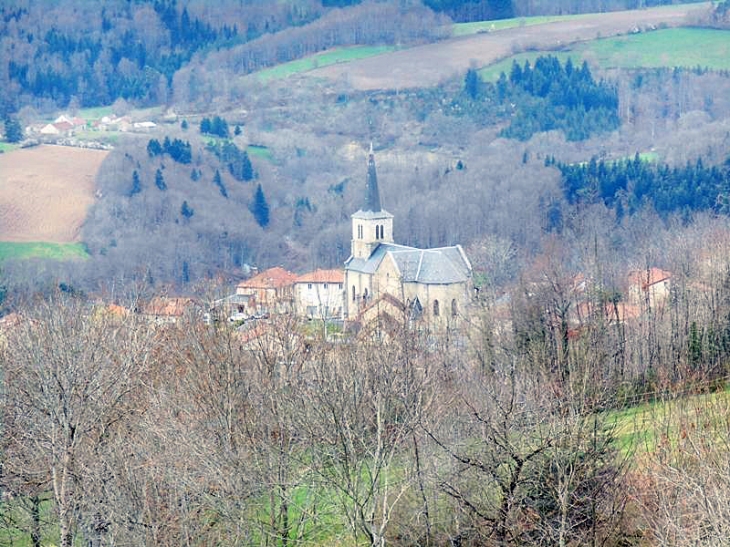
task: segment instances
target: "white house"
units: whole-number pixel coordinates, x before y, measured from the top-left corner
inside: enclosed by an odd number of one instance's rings
[[[342,319],[343,315],[344,291],[344,272],[338,269],[328,270],[321,269],[299,276],[294,283],[294,297],[296,313],[298,316],[319,319]]]

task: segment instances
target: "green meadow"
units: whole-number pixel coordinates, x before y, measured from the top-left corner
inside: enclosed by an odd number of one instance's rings
[[[0,153],[9,152],[15,150],[19,148],[18,144],[4,142],[0,142]]]
[[[653,453],[660,447],[678,452],[680,441],[691,431],[699,431],[706,438],[727,437],[730,417],[730,392],[726,390],[713,392],[682,396],[668,400],[650,402],[609,413],[606,420],[607,425],[613,426],[617,448],[626,455],[630,456],[634,464],[640,464],[644,457]]]
[[[9,242],[0,242],[0,261],[8,259],[26,259],[37,258],[61,260],[76,259],[85,259],[89,256],[83,244],[79,243],[74,243],[62,244],[58,243],[36,242],[21,243]]]
[[[595,17],[597,13],[589,13],[585,14],[552,16],[545,16],[523,17],[507,19],[454,24],[452,28],[452,35],[456,37],[479,33],[496,31],[514,28],[522,26],[531,26],[549,23],[574,20]],[[675,6],[664,6],[664,9],[682,9],[682,3]]]
[[[269,161],[273,161],[273,159],[271,151],[268,147],[260,145],[249,145],[246,150],[249,156],[262,159]]]
[[[515,18],[489,21],[483,21],[464,23],[458,23],[453,25],[452,34],[455,37],[487,32],[499,31],[518,27],[529,26],[572,20],[593,16],[596,14],[582,14],[578,15],[550,16],[542,16]]]
[[[104,106],[96,107],[86,108],[79,110],[78,115],[79,117],[89,121],[97,120],[105,116],[110,116],[114,113],[111,105]]]
[[[260,71],[254,74],[261,80],[266,81],[276,79],[285,78],[289,76],[338,63],[348,62],[374,56],[393,51],[397,48],[393,46],[354,46],[356,47],[338,48],[279,65],[266,69]]]
[[[496,81],[502,71],[508,74],[514,61],[522,64],[526,61],[533,63],[538,56],[549,54],[556,55],[563,63],[570,57],[576,65],[584,59],[604,70],[620,68],[624,69],[673,67],[693,68],[697,67],[713,70],[730,70],[730,31],[723,30],[692,28],[672,28],[596,40],[575,45],[564,50],[549,52],[531,52],[515,55],[480,70],[481,77],[486,81]]]

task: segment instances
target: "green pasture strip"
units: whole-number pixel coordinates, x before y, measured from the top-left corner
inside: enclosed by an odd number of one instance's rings
[[[78,259],[85,259],[90,257],[82,243],[70,243],[66,244],[62,243],[34,242],[0,242],[0,260],[13,259],[24,259],[37,258],[61,260]]]
[[[102,106],[80,109],[78,113],[78,117],[85,119],[87,122],[100,119],[105,116],[110,116],[113,114],[112,105]]]
[[[549,52],[529,52],[515,55],[483,68],[479,72],[483,80],[492,82],[497,81],[501,72],[508,75],[514,62],[521,64],[528,60],[532,65],[538,57],[549,54],[557,57],[564,64],[570,56],[577,67],[584,59],[604,70],[620,68],[628,69],[673,67],[693,68],[698,67],[714,70],[730,70],[730,31],[725,30],[690,28],[672,28],[602,39],[577,44],[565,50]]]
[[[452,35],[456,37],[480,33],[504,30],[524,26],[531,26],[578,19],[596,15],[594,14],[580,14],[578,15],[548,16],[525,17],[497,20],[493,20],[454,24],[452,30]]]
[[[531,26],[550,23],[582,19],[602,15],[601,13],[584,13],[584,14],[548,16],[520,17],[516,18],[496,20],[492,20],[454,24],[452,28],[452,36],[458,36],[470,35],[477,33],[504,30],[524,26]],[[698,5],[691,2],[687,4],[681,4],[670,6],[663,6],[663,10],[672,10],[683,9],[688,5]]]
[[[7,153],[5,152],[10,152],[19,148],[19,145],[14,143],[0,142],[0,152]]]
[[[730,417],[730,391],[719,391],[713,393],[693,395],[665,401],[657,401],[609,413],[605,423],[614,427],[617,448],[626,454],[633,455],[635,460],[654,451],[659,447],[676,448],[689,429],[700,429],[707,438],[713,438],[723,434],[727,436]]]
[[[397,50],[394,46],[355,46],[357,47],[337,48],[321,53],[278,65],[271,68],[262,70],[255,74],[262,81],[285,78],[295,74],[338,63],[342,63],[370,57]]]
[[[260,145],[249,145],[246,150],[249,156],[258,158],[263,159],[269,161],[273,161],[273,157],[271,151],[268,147]]]
[[[592,41],[573,50],[585,56],[591,55],[601,68],[645,68],[678,67],[691,68],[698,67],[714,70],[730,70],[730,31],[724,30],[693,28],[671,28]]]

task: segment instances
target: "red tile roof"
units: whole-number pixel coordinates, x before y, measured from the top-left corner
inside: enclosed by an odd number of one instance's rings
[[[339,269],[334,269],[328,270],[318,269],[318,270],[308,273],[303,274],[296,279],[296,283],[326,283],[339,284],[344,283],[344,271]]]
[[[70,130],[74,128],[74,126],[71,122],[61,121],[63,122],[54,123],[53,126],[61,132],[65,132]]]
[[[633,285],[637,285],[641,286],[642,290],[646,290],[649,287],[663,281],[669,280],[672,276],[671,272],[662,270],[654,267],[647,270],[639,270],[629,273],[629,282]]]
[[[280,267],[274,267],[260,273],[247,280],[240,282],[237,286],[238,288],[259,289],[277,289],[288,285],[292,285],[297,279],[296,275]]]
[[[153,297],[143,309],[144,314],[165,317],[181,317],[189,307],[193,304],[193,300],[189,298],[159,297]]]

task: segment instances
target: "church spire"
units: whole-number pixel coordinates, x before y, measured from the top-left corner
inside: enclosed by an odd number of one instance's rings
[[[372,142],[371,141],[370,146],[368,162],[368,168],[366,184],[365,204],[362,211],[380,212],[382,210],[381,205],[378,187],[373,148]]]

